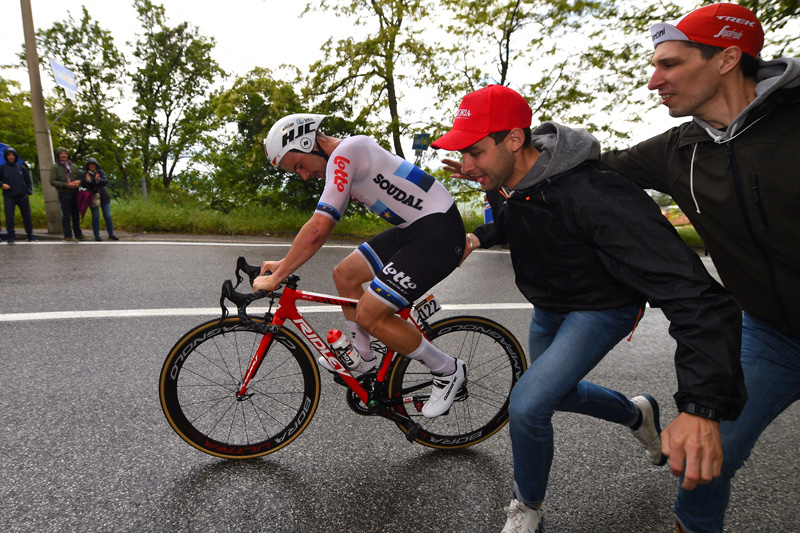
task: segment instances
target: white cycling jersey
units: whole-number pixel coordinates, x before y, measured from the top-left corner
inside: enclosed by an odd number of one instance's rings
[[[336,149],[331,153],[327,164],[325,188],[315,211],[338,222],[347,206],[350,197],[360,201],[372,211],[395,226],[404,227],[431,213],[445,213],[455,202],[444,186],[434,178],[406,160],[383,149],[371,138],[364,136],[355,136],[340,141]]]

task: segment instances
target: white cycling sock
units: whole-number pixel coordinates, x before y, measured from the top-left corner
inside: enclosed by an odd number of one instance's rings
[[[427,366],[432,373],[440,375],[448,375],[453,373],[456,369],[455,359],[437,348],[423,336],[420,346],[411,353],[407,355],[410,358],[420,361]]]
[[[350,331],[354,346],[363,360],[368,361],[375,359],[375,356],[370,347],[371,338],[369,334],[357,323],[353,321],[347,320],[346,323]]]

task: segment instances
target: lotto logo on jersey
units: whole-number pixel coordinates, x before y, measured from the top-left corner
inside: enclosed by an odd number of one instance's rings
[[[400,287],[406,289],[414,289],[418,286],[411,280],[411,278],[402,271],[398,271],[394,266],[393,262],[389,262],[381,271],[388,276],[392,276],[392,280]]]
[[[334,160],[334,164],[337,168],[334,172],[334,182],[336,185],[339,192],[343,192],[348,181],[348,174],[346,170],[348,165],[349,165],[351,161],[341,156],[337,156]]]

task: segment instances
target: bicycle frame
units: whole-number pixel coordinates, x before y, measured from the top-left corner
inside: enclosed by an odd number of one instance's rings
[[[338,359],[334,354],[327,343],[303,317],[296,305],[296,301],[305,301],[336,305],[343,307],[355,308],[359,300],[304,291],[286,286],[281,293],[278,303],[278,308],[272,316],[271,326],[284,327],[286,320],[291,321],[317,351],[353,391],[366,406],[370,396],[361,384]],[[256,373],[274,338],[274,332],[268,330],[264,335],[248,368],[243,378],[241,386],[237,394],[237,398],[246,398],[249,384]],[[384,383],[394,356],[394,351],[388,350],[383,358],[377,374],[377,382]],[[407,307],[397,312],[400,317],[411,321],[422,333],[422,329],[411,314],[411,308]]]

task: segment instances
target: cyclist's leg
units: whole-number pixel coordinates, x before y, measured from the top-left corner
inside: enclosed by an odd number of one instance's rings
[[[334,283],[340,296],[360,300],[364,294],[363,284],[373,279],[376,274],[374,262],[381,265],[377,270],[381,268],[382,264],[372,246],[379,250],[386,249],[394,249],[396,245],[396,240],[393,236],[397,229],[393,228],[372,238],[350,254],[335,267],[333,273]],[[343,307],[342,309],[356,349],[364,360],[369,361],[375,357],[370,346],[370,334],[356,320],[356,309],[351,307]],[[371,263],[368,257],[373,258]]]
[[[360,246],[359,251],[375,276],[366,293],[361,297],[357,310],[357,321],[392,350],[423,361],[433,373],[452,373],[455,369],[455,360],[445,354],[423,339],[422,335],[410,324],[396,316],[394,312],[411,304],[455,269],[461,260],[464,243],[463,224],[457,210],[453,208],[446,213],[428,215],[406,228],[394,228],[386,231]]]
[[[422,335],[414,325],[395,314],[395,308],[382,299],[367,290],[362,296],[358,304],[356,321],[361,325],[373,336],[382,342],[388,348],[398,353],[405,354],[410,354],[418,348],[422,341]]]

